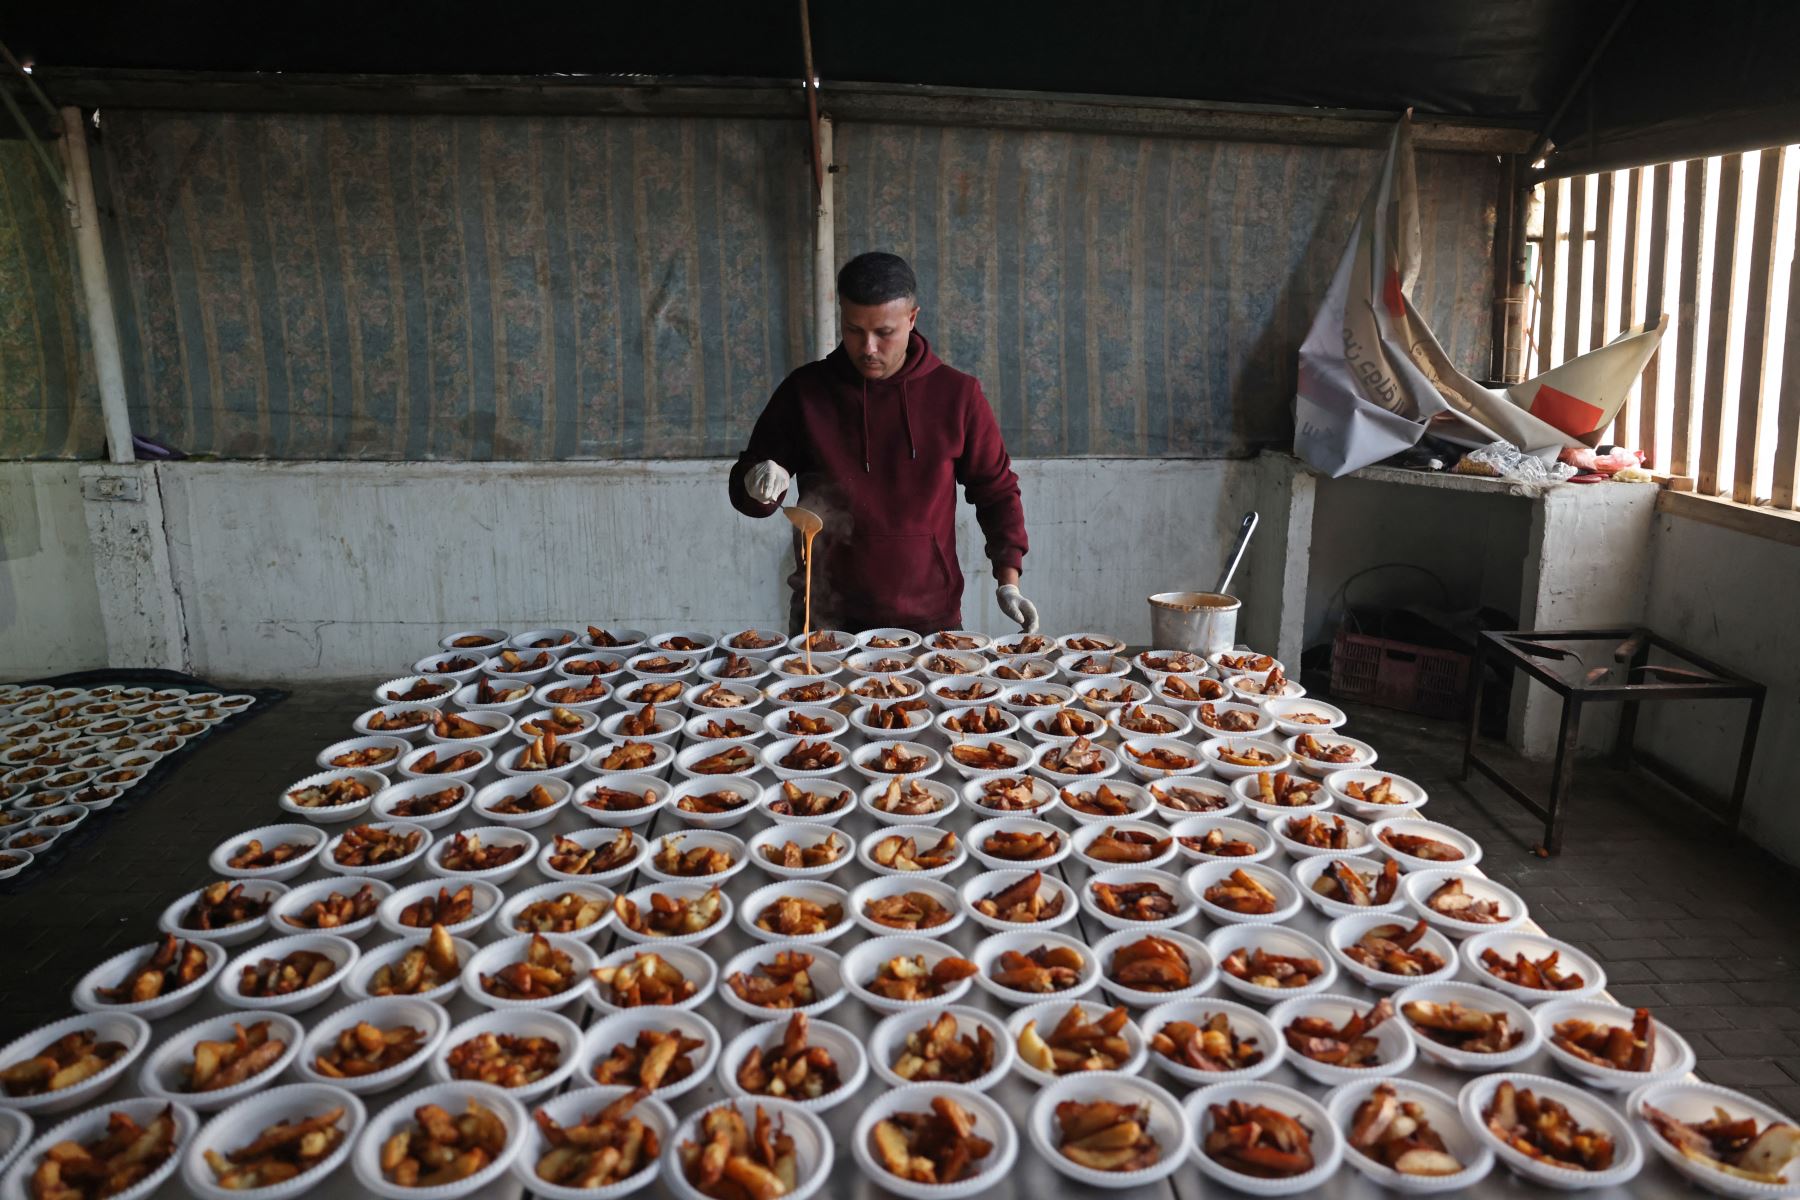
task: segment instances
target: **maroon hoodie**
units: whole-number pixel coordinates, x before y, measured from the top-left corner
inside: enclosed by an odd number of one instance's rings
[[[800,503],[820,514],[825,524],[814,545],[813,627],[853,630],[895,625],[924,632],[960,627],[963,578],[958,566],[955,535],[956,485],[963,484],[986,538],[986,555],[996,567],[1019,568],[1027,546],[1020,489],[991,409],[975,378],[945,365],[915,330],[901,369],[884,380],[866,380],[839,344],[827,357],[794,370],[773,394],[730,474],[729,493],[734,508],[751,517],[768,517],[779,508],[748,496],[745,475],[759,462],[773,459],[800,482]],[[792,622],[798,627],[802,577],[796,566]]]

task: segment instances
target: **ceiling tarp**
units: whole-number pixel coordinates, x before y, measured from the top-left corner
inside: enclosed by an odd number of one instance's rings
[[[1800,142],[1800,0],[1733,0],[1696,6],[1687,0],[1641,0],[1597,64],[1591,78],[1552,133],[1557,149],[1548,162],[1551,173],[1565,175]]]
[[[1382,111],[1405,109],[1540,130],[1563,103],[1626,0],[1256,0],[918,0],[890,10],[846,0],[811,0],[815,58],[828,92],[832,80]],[[419,2],[257,4],[203,0],[158,3],[95,0],[88,3],[15,5],[0,21],[0,40],[58,75],[83,69],[403,75],[614,76],[795,80],[801,73],[797,0],[595,0],[586,4]],[[1645,0],[1635,5],[1593,73],[1591,109],[1584,93],[1565,111],[1556,138],[1573,161],[1641,160],[1706,152],[1722,139],[1763,138],[1763,144],[1798,137],[1795,73],[1782,59],[1799,47],[1800,0],[1718,0],[1704,7]]]

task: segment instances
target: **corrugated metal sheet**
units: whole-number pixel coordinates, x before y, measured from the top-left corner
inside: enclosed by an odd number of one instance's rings
[[[800,129],[786,123],[700,119],[106,113],[105,182],[134,427],[192,452],[285,458],[447,458],[696,457],[735,453],[774,383],[802,358],[809,300],[809,191]],[[1288,441],[1295,352],[1377,165],[1376,151],[1066,134],[839,125],[839,254],[881,247],[911,256],[925,288],[923,326],[948,361],[982,377],[1015,455],[1216,456]],[[1479,157],[1421,155],[1419,178],[1428,255],[1420,295],[1451,355],[1474,368],[1486,363],[1495,165]]]
[[[0,139],[0,458],[95,457],[104,453],[104,434],[98,414],[98,394],[78,299],[72,236],[63,202],[26,141]]]

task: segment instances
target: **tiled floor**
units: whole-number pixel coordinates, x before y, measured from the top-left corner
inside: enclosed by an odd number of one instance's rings
[[[1432,795],[1429,815],[1467,831],[1485,846],[1484,870],[1521,894],[1548,930],[1599,956],[1622,1003],[1649,1005],[1694,1045],[1703,1077],[1761,1095],[1791,1114],[1800,1114],[1800,875],[1729,839],[1651,785],[1584,764],[1568,825],[1566,852],[1550,861],[1529,852],[1539,827],[1486,782],[1455,783],[1461,740],[1458,726],[1370,708],[1352,708],[1353,731],[1379,748],[1386,764],[1423,784]],[[350,720],[368,706],[368,685],[330,685],[301,688],[288,700],[197,753],[144,807],[117,817],[50,880],[0,903],[7,935],[0,943],[0,1042],[68,1012],[67,995],[78,977],[109,952],[150,940],[159,914],[177,895],[208,882],[206,855],[231,833],[275,820],[275,790],[310,771],[319,748],[350,733]]]

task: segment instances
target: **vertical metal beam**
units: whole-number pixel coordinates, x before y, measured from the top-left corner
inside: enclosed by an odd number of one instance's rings
[[[1673,421],[1669,474],[1679,476],[1691,475],[1692,404],[1697,382],[1695,377],[1699,278],[1705,187],[1706,159],[1692,159],[1685,162],[1684,195],[1677,323],[1677,345],[1673,405]]]
[[[115,463],[135,462],[116,320],[112,304],[86,142],[86,129],[80,109],[70,106],[61,110],[64,135],[62,143],[75,203],[72,219],[75,227],[77,254],[110,459]]]
[[[1723,417],[1727,351],[1734,317],[1731,302],[1735,279],[1738,211],[1743,170],[1742,153],[1723,157],[1713,228],[1714,232],[1710,281],[1710,307],[1704,384],[1700,398],[1702,409],[1699,462],[1696,487],[1699,494],[1714,496],[1721,494],[1719,470],[1724,433]]]
[[[1565,821],[1565,807],[1570,797],[1580,737],[1580,726],[1583,704],[1579,693],[1563,697],[1563,705],[1559,727],[1558,740],[1552,767],[1543,849],[1550,856],[1561,854]]]
[[[1779,267],[1774,260],[1775,227],[1780,179],[1785,165],[1785,147],[1761,151],[1758,181],[1753,207],[1747,296],[1743,310],[1745,322],[1734,461],[1731,485],[1732,500],[1742,504],[1754,504],[1754,470],[1761,450],[1764,382],[1769,368],[1772,324],[1768,307]]]

